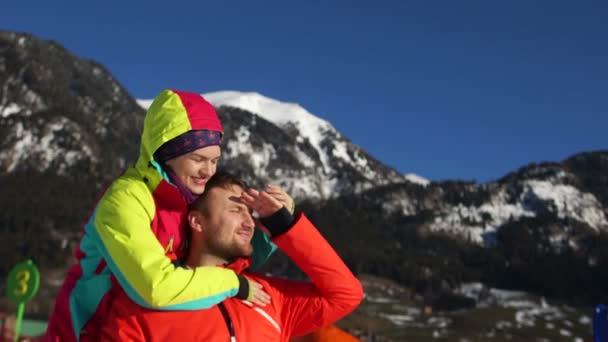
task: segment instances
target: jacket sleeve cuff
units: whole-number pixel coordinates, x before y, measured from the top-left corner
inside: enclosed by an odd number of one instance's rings
[[[287,208],[283,207],[270,216],[265,218],[260,218],[260,222],[267,228],[271,235],[271,237],[275,237],[280,235],[288,231],[292,226],[294,222],[294,217]]]
[[[248,298],[249,294],[249,283],[246,277],[242,275],[238,274],[240,275],[237,275],[239,282],[239,288],[237,293],[235,297],[239,299],[241,299],[245,300]]]

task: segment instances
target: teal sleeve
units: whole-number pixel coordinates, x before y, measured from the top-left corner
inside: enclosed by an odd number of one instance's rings
[[[273,242],[271,242],[268,236],[258,229],[256,229],[251,243],[252,243],[254,251],[252,257],[252,264],[248,270],[254,271],[259,270],[267,261],[272,254],[276,251],[277,247]]]

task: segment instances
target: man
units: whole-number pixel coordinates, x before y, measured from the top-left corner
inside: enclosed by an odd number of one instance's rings
[[[244,274],[262,285],[272,301],[263,307],[235,298],[230,298],[208,309],[170,312],[157,311],[139,306],[123,294],[118,296],[113,304],[102,331],[102,341],[163,341],[172,340],[195,341],[287,341],[293,336],[303,335],[335,322],[356,308],[363,298],[362,286],[332,248],[303,214],[294,216],[267,192],[248,189],[242,181],[229,174],[219,172],[208,181],[205,192],[193,205],[187,217],[192,230],[190,252],[187,262],[188,267],[225,265],[241,275],[250,263],[249,257],[253,251],[251,243],[255,225],[250,209],[258,213],[261,222],[267,229],[274,243],[285,253],[308,275],[312,282],[293,281],[251,273]]]

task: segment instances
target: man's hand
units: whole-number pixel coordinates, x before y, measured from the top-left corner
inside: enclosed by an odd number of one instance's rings
[[[249,294],[246,300],[250,302],[259,306],[265,306],[271,302],[271,298],[269,294],[264,291],[262,284],[250,279],[251,278],[246,277],[249,284]]]
[[[292,215],[294,213],[295,205],[294,201],[282,188],[277,185],[271,184],[267,184],[265,191],[274,198],[280,202],[283,206],[289,210]]]
[[[278,200],[265,191],[258,191],[254,189],[250,189],[246,192],[243,192],[240,198],[241,202],[248,206],[250,208],[258,213],[261,218],[269,217],[283,207],[283,204]]]

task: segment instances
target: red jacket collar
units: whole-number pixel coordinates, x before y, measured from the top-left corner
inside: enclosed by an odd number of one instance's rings
[[[251,258],[249,257],[239,257],[234,261],[226,266],[226,267],[231,269],[235,271],[235,272],[239,274],[243,272],[246,269],[251,266]]]

